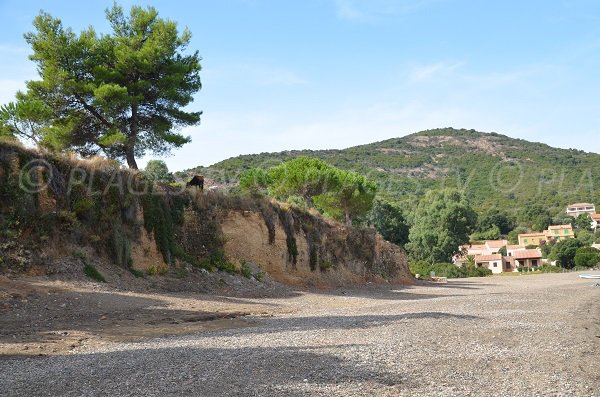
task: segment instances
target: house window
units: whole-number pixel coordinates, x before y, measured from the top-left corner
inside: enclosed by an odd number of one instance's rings
[[[555,230],[555,235],[558,235],[559,233],[559,231],[557,230]]]
[[[524,242],[527,243],[528,243],[528,239],[524,239]]]
[[[494,262],[493,265],[493,267],[497,267],[497,262]]]
[[[538,260],[532,260],[532,266],[537,267],[538,265]]]
[[[564,232],[565,235],[568,235],[569,233],[568,229],[565,229]]]

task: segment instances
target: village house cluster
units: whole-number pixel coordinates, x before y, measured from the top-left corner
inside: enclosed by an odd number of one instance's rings
[[[536,268],[546,262],[539,247],[551,241],[556,242],[576,237],[572,226],[572,224],[550,226],[542,232],[527,233],[518,235],[518,245],[512,245],[506,240],[488,240],[481,244],[473,244],[461,246],[459,252],[454,258],[454,265],[461,266],[472,260],[477,267],[486,267],[496,274],[504,272],[517,272],[521,267]],[[578,203],[567,206],[566,214],[576,218],[582,214],[588,214],[590,218],[590,228],[596,230],[600,224],[600,214],[596,214],[595,205],[590,203]],[[594,247],[600,249],[600,245],[594,244]]]
[[[540,248],[531,248],[521,245],[510,245],[507,240],[487,240],[484,244],[478,245],[466,245],[461,247],[460,254],[455,257],[454,262],[457,266],[463,266],[471,257],[477,267],[482,267],[489,268],[494,274],[505,272],[517,272],[519,267],[523,267],[534,268],[542,265],[542,254]]]

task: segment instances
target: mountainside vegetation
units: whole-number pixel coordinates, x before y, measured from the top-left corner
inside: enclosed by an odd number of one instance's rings
[[[563,216],[565,206],[573,202],[600,202],[600,193],[596,188],[600,183],[600,155],[572,149],[557,149],[545,144],[516,139],[495,133],[484,133],[472,130],[445,128],[424,131],[407,136],[341,150],[308,150],[246,155],[231,158],[207,167],[199,167],[177,174],[182,177],[194,174],[202,174],[235,190],[239,175],[250,168],[267,169],[288,160],[302,156],[320,159],[338,168],[356,172],[377,183],[379,197],[397,204],[406,211],[413,211],[427,191],[453,188],[463,192],[475,210],[486,218],[486,222],[499,213],[496,226],[502,234],[519,225],[531,229],[542,229],[549,224],[569,221]],[[488,231],[493,235],[496,229],[490,225]]]

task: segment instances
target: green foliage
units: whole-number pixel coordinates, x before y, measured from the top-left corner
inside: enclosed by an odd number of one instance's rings
[[[558,265],[569,270],[575,266],[575,258],[578,248],[582,247],[582,243],[576,239],[568,239],[559,242],[554,245],[549,256],[549,259],[556,260]]]
[[[125,234],[120,226],[115,224],[113,227],[111,242],[110,249],[111,247],[111,252],[114,263],[119,266],[130,268],[132,267],[133,263],[131,255],[131,242]]]
[[[528,226],[531,230],[540,231],[546,230],[552,223],[552,218],[548,210],[541,205],[537,203],[529,203],[521,209],[519,216],[519,221],[523,224]]]
[[[288,203],[300,209],[304,209],[304,210],[308,209],[308,207],[306,201],[300,196],[289,196],[286,201]]]
[[[538,270],[542,273],[560,273],[564,270],[561,267],[557,266],[548,265],[544,265],[538,268]]]
[[[589,229],[589,228],[587,229],[580,229],[576,231],[576,237],[582,244],[586,246],[590,246],[596,242],[596,236],[595,232]]]
[[[256,272],[253,276],[257,281],[261,282],[263,281],[265,276],[265,272],[261,271]]]
[[[591,223],[592,221],[591,217],[587,214],[581,214],[571,222],[576,229],[589,231],[591,227]]]
[[[503,256],[507,256],[508,255],[507,251],[507,247],[505,246],[503,247],[501,247],[498,251],[499,254]]]
[[[281,223],[283,226],[286,236],[286,243],[288,256],[288,260],[295,265],[297,262],[298,250],[295,236],[294,223],[292,215],[288,212],[284,211],[279,211],[278,215]]]
[[[528,232],[528,229],[524,227],[520,226],[508,233],[507,238],[510,244],[515,245],[519,243],[518,240],[518,236],[519,234],[523,234]]]
[[[155,194],[149,194],[142,197],[142,203],[144,218],[144,225],[147,232],[154,234],[154,238],[159,249],[166,263],[171,264],[173,260],[173,255],[176,250],[175,246],[173,228],[174,222],[171,210],[163,197]]]
[[[406,246],[413,260],[424,260],[431,263],[440,262],[450,262],[452,257],[458,252],[460,246],[469,242],[469,234],[476,225],[477,216],[463,195],[458,191],[450,189],[439,191],[431,191],[426,194],[425,198],[421,200],[412,218],[413,224],[409,234],[409,242]]]
[[[167,273],[168,272],[168,268],[162,267],[156,265],[152,265],[146,270],[147,275],[151,276],[158,275],[163,275]]]
[[[325,272],[334,267],[334,265],[331,261],[327,260],[322,260],[319,265],[319,269],[323,272]]]
[[[92,265],[88,263],[87,262],[84,266],[83,270],[85,275],[90,278],[96,281],[105,283],[106,281],[103,275]]]
[[[270,168],[266,171],[255,168],[251,168],[240,175],[240,189],[244,192],[259,196],[266,193],[281,200],[289,200],[299,207],[317,207],[322,213],[339,220],[345,220],[347,224],[351,224],[354,217],[365,216],[370,209],[378,186],[366,178],[356,173],[342,170],[331,166],[321,160],[307,157],[299,157]]]
[[[43,103],[45,102],[38,100],[31,100],[29,101],[19,101],[16,103],[10,103],[0,107],[0,136],[19,137],[37,144],[49,127],[47,121],[51,116],[52,112],[50,108]],[[23,94],[18,93],[16,98],[23,98]]]
[[[541,242],[543,243],[539,247],[542,253],[542,258],[546,259],[547,258],[548,258],[550,254],[552,249],[556,242],[555,241],[551,239],[550,241],[546,242]]]
[[[217,180],[236,179],[241,171],[253,167],[265,169],[297,157],[306,156],[320,159],[338,168],[356,172],[377,183],[379,196],[399,204],[407,214],[414,210],[427,191],[445,188],[457,188],[465,193],[474,209],[482,215],[482,225],[486,216],[496,211],[504,215],[514,224],[540,231],[549,223],[547,215],[551,215],[551,224],[565,224],[564,211],[568,204],[584,200],[600,204],[600,190],[594,188],[600,185],[600,155],[576,150],[557,149],[544,144],[515,139],[498,134],[486,134],[471,130],[444,128],[424,131],[407,136],[341,150],[295,151],[238,156],[221,162],[209,167],[199,167],[188,172],[201,174]],[[534,205],[541,207],[542,211],[535,216],[531,213],[524,214],[518,209]],[[497,222],[502,234],[507,234],[506,228]],[[511,244],[516,244],[516,234],[511,239]],[[490,227],[481,227],[482,232]]]
[[[164,183],[169,183],[174,181],[173,177],[169,171],[167,166],[165,162],[161,160],[149,160],[144,170],[144,176],[148,179],[152,181]]]
[[[314,197],[315,205],[324,213],[338,220],[344,220],[347,225],[352,225],[353,218],[366,215],[370,211],[377,189],[377,185],[366,178],[356,173],[337,169],[332,169],[328,171],[329,177],[329,184],[323,193]]]
[[[575,254],[574,261],[575,267],[582,268],[591,268],[596,266],[600,261],[600,251],[595,248],[587,246],[584,246],[577,249]]]
[[[298,158],[285,162],[268,170],[265,178],[268,183],[268,188],[269,194],[277,198],[284,199],[292,195],[297,195],[303,197],[312,207],[312,199],[316,196],[328,191],[333,181],[334,175],[334,171],[328,164],[321,160],[307,157],[298,157]]]
[[[254,276],[253,275],[250,266],[246,263],[245,262],[241,264],[240,269],[240,274],[244,277],[249,279]]]
[[[490,269],[478,267],[458,267],[455,265],[448,263],[438,263],[432,264],[425,261],[418,261],[414,262],[409,262],[409,269],[412,275],[419,274],[422,278],[426,278],[430,277],[431,271],[435,272],[436,277],[458,278],[475,277],[484,277],[492,275],[492,271]]]
[[[501,236],[501,232],[498,226],[496,225],[492,225],[490,229],[483,231],[476,232],[471,235],[471,240],[473,241],[496,240],[500,238]]]
[[[378,232],[389,242],[399,245],[403,245],[408,242],[409,230],[409,226],[399,206],[382,199],[375,199],[373,202],[373,207],[369,215],[368,222],[375,227]]]
[[[211,254],[210,260],[210,264],[219,270],[224,271],[228,273],[233,274],[237,273],[238,271],[235,265],[231,262],[226,259],[223,249],[220,249]]]
[[[478,232],[483,233],[494,230],[493,234],[498,236],[498,237],[488,238],[484,239],[496,239],[501,235],[506,235],[514,229],[514,224],[509,217],[505,214],[500,212],[495,208],[488,211],[478,218],[477,229]]]
[[[239,182],[241,191],[248,193],[254,196],[262,196],[267,194],[267,190],[270,184],[271,184],[271,180],[267,172],[261,169],[257,168],[250,168],[250,169],[241,173]]]
[[[192,95],[200,89],[200,59],[197,52],[190,55],[182,53],[190,42],[191,34],[186,28],[180,35],[175,22],[160,18],[154,8],[131,7],[129,15],[125,15],[122,8],[115,4],[106,14],[112,33],[99,35],[91,26],[78,35],[68,28],[64,28],[60,20],[42,12],[34,20],[34,31],[24,35],[33,52],[30,57],[36,64],[41,80],[27,82],[27,92],[18,94],[16,103],[3,110],[0,119],[3,129],[12,128],[13,132],[39,141],[42,145],[54,149],[68,148],[87,154],[103,151],[109,157],[126,161],[131,168],[137,168],[135,157],[143,155],[147,151],[163,154],[188,142],[190,138],[176,132],[177,128],[197,124],[200,119],[200,112],[187,112],[182,109],[193,100]],[[34,126],[28,130],[22,126]]]

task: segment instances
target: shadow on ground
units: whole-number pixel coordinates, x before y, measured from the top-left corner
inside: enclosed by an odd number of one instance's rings
[[[245,347],[232,349],[228,348],[165,348],[53,357],[32,360],[19,358],[0,360],[0,371],[7,375],[3,380],[4,396],[38,395],[42,396],[121,395],[187,395],[210,396],[267,396],[272,395],[299,396],[316,395],[318,389],[327,386],[335,388],[337,384],[354,385],[358,391],[362,384],[399,390],[406,387],[402,374],[394,374],[377,368],[377,363],[367,364],[346,359],[331,353],[336,352],[352,351],[355,345],[322,346],[300,348],[288,347],[265,348]]]

